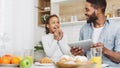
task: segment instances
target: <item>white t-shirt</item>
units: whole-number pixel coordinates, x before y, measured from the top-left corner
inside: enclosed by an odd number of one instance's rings
[[[94,28],[93,26],[93,32],[92,37],[92,41],[95,43],[100,42],[98,40],[102,30],[104,26],[99,28]]]
[[[70,55],[70,53],[71,55],[70,48],[67,43],[67,41],[65,35],[63,35],[63,38],[59,41],[59,45],[58,42],[58,41],[54,39],[54,38],[53,34],[50,33],[42,37],[42,41],[45,52],[47,56],[53,59],[57,57],[61,57],[62,55]],[[65,54],[63,54],[63,53],[64,53]]]

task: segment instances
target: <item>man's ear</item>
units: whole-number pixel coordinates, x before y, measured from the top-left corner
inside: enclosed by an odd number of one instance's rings
[[[95,13],[98,13],[98,10],[96,8]]]
[[[95,13],[100,14],[101,13],[101,9],[99,8],[95,10]]]
[[[100,13],[100,12],[97,8],[95,11],[96,16],[97,15],[101,14]]]

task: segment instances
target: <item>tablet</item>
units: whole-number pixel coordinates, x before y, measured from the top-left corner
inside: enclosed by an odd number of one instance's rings
[[[89,39],[85,40],[78,41],[72,42],[67,44],[71,47],[78,47],[82,48],[86,51],[90,50],[90,48],[93,43],[91,39]]]

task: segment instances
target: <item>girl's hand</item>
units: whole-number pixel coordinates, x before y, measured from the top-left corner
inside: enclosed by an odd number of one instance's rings
[[[62,39],[63,35],[63,31],[60,29],[56,29],[56,31],[54,33],[54,39],[59,41],[60,40]]]

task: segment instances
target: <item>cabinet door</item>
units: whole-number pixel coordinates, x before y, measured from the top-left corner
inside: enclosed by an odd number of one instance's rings
[[[46,19],[51,13],[51,3],[50,5],[51,1],[49,0],[38,0],[38,25],[41,25],[45,24],[46,20]]]

